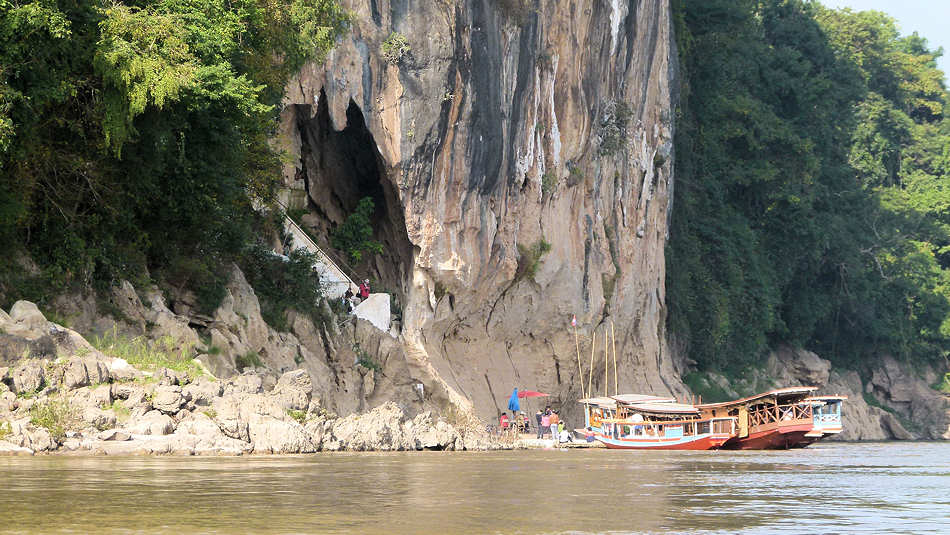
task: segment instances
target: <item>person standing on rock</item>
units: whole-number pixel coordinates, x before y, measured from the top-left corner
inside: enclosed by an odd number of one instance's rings
[[[539,438],[544,438],[544,434],[549,430],[550,426],[550,420],[551,412],[550,407],[547,407],[541,419],[541,425],[539,429]]]
[[[543,429],[542,422],[543,418],[542,411],[539,409],[535,415],[536,422],[538,431],[537,438],[541,440],[543,433]]]
[[[360,284],[359,289],[359,295],[362,300],[366,300],[369,297],[370,291],[369,279],[364,279],[363,283]]]
[[[559,414],[555,411],[549,416],[549,422],[553,440],[558,441],[559,434],[558,430],[559,424]]]

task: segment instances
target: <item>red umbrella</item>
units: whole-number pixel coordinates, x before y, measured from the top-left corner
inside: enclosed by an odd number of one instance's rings
[[[522,390],[518,392],[518,398],[539,397],[548,397],[550,394],[534,391]]]

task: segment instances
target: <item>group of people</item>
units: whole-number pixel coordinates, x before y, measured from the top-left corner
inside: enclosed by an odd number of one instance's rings
[[[499,419],[499,427],[502,432],[514,429],[522,433],[529,431],[529,421],[525,411],[521,411],[517,415],[513,412],[510,418],[507,412],[503,412]]]
[[[561,419],[558,411],[552,409],[548,405],[543,412],[540,410],[534,415],[538,426],[538,439],[543,439],[550,431],[551,439],[561,443],[573,441],[573,435]]]
[[[573,442],[573,435],[560,418],[558,411],[553,410],[548,405],[544,411],[538,410],[535,416],[538,431],[537,438],[541,439],[550,434],[550,438],[560,443]],[[530,421],[524,410],[509,417],[508,412],[503,412],[499,419],[499,430],[503,432],[513,429],[526,434],[530,429]]]
[[[342,303],[348,312],[352,312],[356,306],[369,297],[370,293],[370,288],[369,279],[364,279],[355,292],[350,288],[348,288],[341,298]]]

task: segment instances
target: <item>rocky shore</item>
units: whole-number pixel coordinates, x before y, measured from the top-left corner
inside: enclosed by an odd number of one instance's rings
[[[410,418],[402,408],[391,401],[366,413],[340,417],[325,409],[315,397],[309,372],[297,369],[277,375],[260,368],[223,380],[216,379],[196,360],[181,362],[186,371],[160,366],[150,370],[133,366],[125,360],[99,351],[78,333],[48,321],[32,302],[18,301],[8,314],[0,310],[0,454],[57,453],[103,455],[162,454],[193,455],[293,454],[323,451],[360,451],[496,449],[475,423],[446,422],[427,411]]]

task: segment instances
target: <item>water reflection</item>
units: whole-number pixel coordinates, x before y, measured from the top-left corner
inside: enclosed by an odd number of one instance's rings
[[[884,443],[880,444],[821,444],[805,450],[766,452],[642,452],[595,450],[464,453],[337,454],[294,457],[202,458],[96,458],[62,457],[1,458],[0,532],[122,532],[415,533],[651,533],[674,532],[717,533],[884,533],[940,533],[950,514],[950,443]]]

